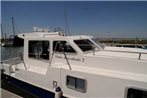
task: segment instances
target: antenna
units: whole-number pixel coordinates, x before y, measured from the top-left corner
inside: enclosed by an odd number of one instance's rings
[[[68,35],[66,34],[67,32],[70,36],[70,33],[69,28],[67,15],[66,10],[66,6],[64,6],[64,10],[65,18],[65,34]]]

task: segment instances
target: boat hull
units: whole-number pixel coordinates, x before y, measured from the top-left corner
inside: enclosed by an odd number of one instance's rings
[[[14,86],[19,89],[23,89],[21,90],[28,92],[26,93],[33,95],[31,96],[36,96],[33,98],[54,98],[55,96],[56,95],[52,92],[50,92],[41,88],[35,86],[28,83],[22,81],[14,78],[5,74],[1,74],[1,80],[3,80],[9,84],[10,84]],[[19,94],[21,95],[19,96],[26,97],[23,93],[23,95]],[[63,97],[61,98],[67,98],[65,97],[61,96]]]

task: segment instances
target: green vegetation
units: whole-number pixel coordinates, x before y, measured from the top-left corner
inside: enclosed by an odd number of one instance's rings
[[[105,40],[100,40],[101,43],[111,43],[124,44],[147,44],[147,39],[140,40],[132,39],[123,39],[125,40],[122,39],[118,40],[120,39],[114,40],[115,39],[111,40],[113,39],[109,39]]]

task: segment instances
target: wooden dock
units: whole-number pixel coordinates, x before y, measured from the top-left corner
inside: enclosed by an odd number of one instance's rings
[[[1,98],[24,98],[22,97],[21,97],[15,94],[10,92],[3,89],[1,89]]]

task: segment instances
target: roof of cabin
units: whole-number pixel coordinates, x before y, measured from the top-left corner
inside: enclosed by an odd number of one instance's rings
[[[33,38],[31,39],[35,38],[39,38],[37,39],[44,38],[55,38],[68,39],[81,39],[92,38],[92,36],[83,35],[79,35],[73,36],[75,35],[71,36],[65,36],[62,34],[58,32],[34,32],[32,33],[24,33],[18,34],[18,37],[24,39],[26,39],[31,38],[29,39]]]

